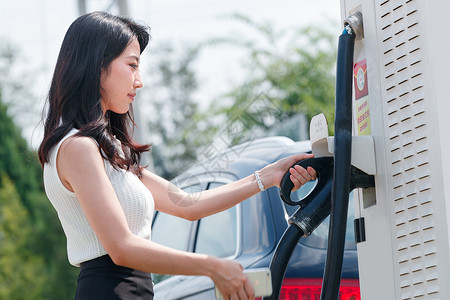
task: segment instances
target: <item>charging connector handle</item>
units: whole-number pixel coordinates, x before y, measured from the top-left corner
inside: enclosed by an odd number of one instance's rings
[[[270,268],[272,276],[273,292],[271,296],[262,298],[265,300],[274,300],[279,299],[282,283],[290,258],[301,237],[306,237],[326,219],[330,212],[330,205],[332,181],[333,157],[322,157],[320,158],[314,158],[301,161],[298,164],[305,168],[309,166],[313,167],[317,173],[317,184],[310,194],[305,197],[302,201],[296,202],[291,200],[291,192],[294,185],[290,179],[290,172],[286,173],[282,180],[280,190],[280,195],[285,202],[291,205],[296,205],[300,206],[289,220],[289,226],[281,238],[276,248],[270,264]]]
[[[332,179],[333,165],[333,157],[322,157],[318,158],[312,158],[304,160],[299,162],[293,166],[298,165],[304,168],[311,167],[316,171],[317,175],[317,183],[314,189],[304,198],[297,201],[292,200],[291,197],[292,189],[294,185],[290,179],[290,174],[291,173],[287,172],[282,179],[280,186],[280,196],[283,201],[287,204],[293,206],[298,205],[304,207],[311,201],[316,198],[318,193],[320,193],[323,188],[328,181]]]
[[[333,157],[322,157],[318,158],[313,158],[301,161],[296,164],[306,168],[310,166],[315,169],[317,176],[317,182],[315,186],[308,195],[299,201],[294,201],[291,199],[291,195],[293,184],[290,178],[290,172],[286,173],[281,182],[280,189],[280,196],[284,202],[290,205],[299,205],[300,207],[292,216],[289,220],[289,223],[295,225],[301,229],[303,233],[303,237],[309,236],[325,219],[329,215],[331,207],[331,191],[332,187]]]

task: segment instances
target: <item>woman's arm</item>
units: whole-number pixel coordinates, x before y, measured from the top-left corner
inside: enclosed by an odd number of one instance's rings
[[[143,174],[142,181],[154,195],[156,210],[180,217],[190,220],[195,220],[227,209],[239,203],[260,191],[254,175],[253,174],[242,179],[213,189],[190,194],[183,191],[171,183],[144,169]],[[285,173],[289,170],[291,174],[291,179],[294,184],[294,190],[298,189],[302,185],[306,182],[315,178],[316,173],[310,166],[307,170],[299,166],[293,168],[289,168],[300,160],[313,157],[313,155],[303,153],[284,158],[263,168],[259,172],[263,185],[267,188],[274,186],[280,186],[281,181]]]
[[[210,276],[221,291],[225,298],[230,297],[234,299],[253,299],[253,290],[247,278],[242,272],[242,267],[237,262],[220,259],[206,255],[192,253],[175,250],[138,237],[132,234],[128,227],[125,216],[104,168],[104,164],[96,143],[92,139],[85,137],[72,137],[63,142],[57,157],[57,166],[59,175],[63,183],[67,188],[75,193],[83,211],[93,229],[107,252],[116,264],[144,271],[165,274],[198,275]],[[158,194],[153,195],[158,199]]]

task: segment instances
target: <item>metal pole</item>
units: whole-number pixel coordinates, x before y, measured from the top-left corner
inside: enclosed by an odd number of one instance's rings
[[[82,15],[86,13],[86,0],[78,0],[78,7],[79,15]]]
[[[122,16],[129,16],[128,1],[126,0],[118,0],[117,3],[118,3],[119,13]]]

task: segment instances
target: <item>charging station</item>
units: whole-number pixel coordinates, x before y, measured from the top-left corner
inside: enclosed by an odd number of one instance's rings
[[[353,136],[372,136],[374,143],[376,168],[375,187],[357,191],[356,213],[360,239],[357,244],[361,294],[362,300],[397,299],[450,299],[450,188],[450,125],[450,51],[449,18],[450,0],[341,0],[341,15],[343,20],[360,12],[363,22],[363,30],[355,41],[353,63]],[[365,157],[366,153],[354,148],[351,156]]]
[[[291,198],[292,183],[287,172],[281,183],[280,196],[288,205],[297,205],[298,209],[289,219],[289,226],[278,244],[270,266],[273,279],[274,293],[263,300],[277,299],[289,259],[296,244],[301,237],[306,237],[330,214],[330,223],[327,256],[322,286],[321,300],[338,300],[349,192],[355,189],[355,237],[357,244],[361,299],[366,300],[450,299],[450,189],[450,139],[446,131],[450,128],[450,90],[449,25],[450,0],[341,0],[341,13],[344,30],[339,39],[336,74],[335,136],[329,138],[324,115],[315,116],[311,121],[310,136],[314,158],[296,163],[304,167],[311,166],[316,169],[318,177],[315,189],[303,199],[295,201]]]

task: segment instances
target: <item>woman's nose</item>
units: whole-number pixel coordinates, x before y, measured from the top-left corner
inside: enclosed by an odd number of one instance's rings
[[[142,88],[144,86],[141,75],[140,74],[140,73],[135,77],[134,86],[135,84],[135,88]]]

